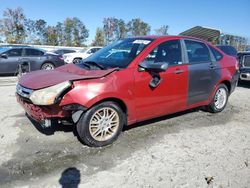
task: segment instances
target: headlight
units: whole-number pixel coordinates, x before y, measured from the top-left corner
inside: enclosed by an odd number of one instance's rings
[[[55,103],[56,98],[60,96],[61,93],[71,86],[71,83],[68,81],[50,87],[39,90],[33,91],[30,97],[30,99],[34,104],[39,105],[51,105]]]

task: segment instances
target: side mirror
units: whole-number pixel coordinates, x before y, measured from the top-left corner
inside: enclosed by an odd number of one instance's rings
[[[168,67],[168,63],[164,62],[154,62],[144,61],[140,63],[138,69],[139,73],[140,72],[146,71],[153,72],[157,73],[166,71]]]
[[[0,57],[6,59],[8,58],[7,54],[1,54]]]

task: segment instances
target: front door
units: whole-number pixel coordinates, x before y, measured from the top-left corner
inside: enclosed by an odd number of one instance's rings
[[[22,55],[22,48],[17,48],[19,49],[11,49],[5,52],[6,58],[0,57],[0,73],[3,74],[9,74],[18,73],[18,66],[20,59]]]
[[[179,40],[170,40],[162,43],[154,48],[143,61],[156,63],[161,62],[165,62],[169,65],[168,69],[164,72],[159,73],[159,77],[162,81],[155,87],[150,86],[151,81],[156,75],[155,73],[151,73],[147,71],[143,72],[136,70],[134,74],[135,74],[135,101],[137,120],[142,120],[151,118],[178,111],[186,107],[187,92],[188,82],[188,65],[184,63],[182,56],[182,50],[181,44]]]

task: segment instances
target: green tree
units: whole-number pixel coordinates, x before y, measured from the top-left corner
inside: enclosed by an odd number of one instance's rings
[[[120,19],[118,21],[118,31],[119,29],[118,34],[118,39],[122,39],[126,37],[126,25],[124,20]]]
[[[151,29],[150,25],[144,22],[139,18],[135,18],[137,19],[132,19],[132,20],[128,22],[127,27],[127,31],[130,36],[136,36],[147,35],[149,34]]]
[[[168,35],[168,31],[169,27],[168,25],[162,25],[160,28],[155,30],[155,33],[158,35]]]
[[[26,35],[25,42],[29,44],[35,44],[35,42],[34,42],[36,37],[35,32],[35,21],[34,21],[30,19],[25,19],[25,23],[24,21],[25,27],[25,31]]]
[[[46,29],[45,34],[45,40],[47,45],[51,45],[55,46],[58,45],[57,34],[57,32],[56,27],[52,26],[48,26]]]
[[[56,28],[57,34],[57,38],[59,46],[60,45],[64,45],[64,32],[63,23],[59,22],[57,22]]]
[[[73,20],[73,45],[76,46],[82,46],[83,44],[86,40],[87,37],[88,39],[89,34],[87,29],[83,23],[83,22],[78,19],[79,18],[74,17]]]
[[[40,20],[36,20],[35,23],[35,28],[37,39],[36,44],[45,44],[46,40],[45,38],[46,36],[47,25],[46,21],[42,20],[44,19],[38,19]]]
[[[125,38],[126,34],[126,25],[124,21],[125,20],[115,18],[113,17],[106,17],[108,18],[104,18],[103,23],[103,27],[105,42],[107,44],[112,42],[118,39]]]
[[[7,8],[3,13],[3,19],[1,20],[0,31],[1,32],[4,34],[6,42],[11,43],[23,43],[25,40],[25,16],[22,9],[19,7],[15,9],[13,9]]]
[[[47,28],[47,25],[45,21],[41,19],[37,20],[26,19],[25,21],[26,39],[26,43],[33,44],[45,44],[46,42],[46,37],[45,33]]]
[[[101,28],[97,28],[96,31],[95,39],[94,40],[91,45],[94,46],[104,46],[105,45],[104,36],[103,30]]]
[[[83,23],[82,21],[75,17],[73,18],[66,18],[63,25],[63,34],[65,41],[64,45],[69,46],[82,46],[83,44],[86,40],[89,34],[87,29]]]
[[[70,18],[66,18],[64,22],[64,35],[65,45],[67,46],[71,46],[72,44],[72,36],[73,20]]]

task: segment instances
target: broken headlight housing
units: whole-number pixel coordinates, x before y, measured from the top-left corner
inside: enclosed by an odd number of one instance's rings
[[[55,103],[57,98],[67,89],[72,85],[71,82],[67,81],[53,86],[38,90],[33,91],[31,95],[30,94],[30,99],[34,104],[39,105],[51,105]]]

